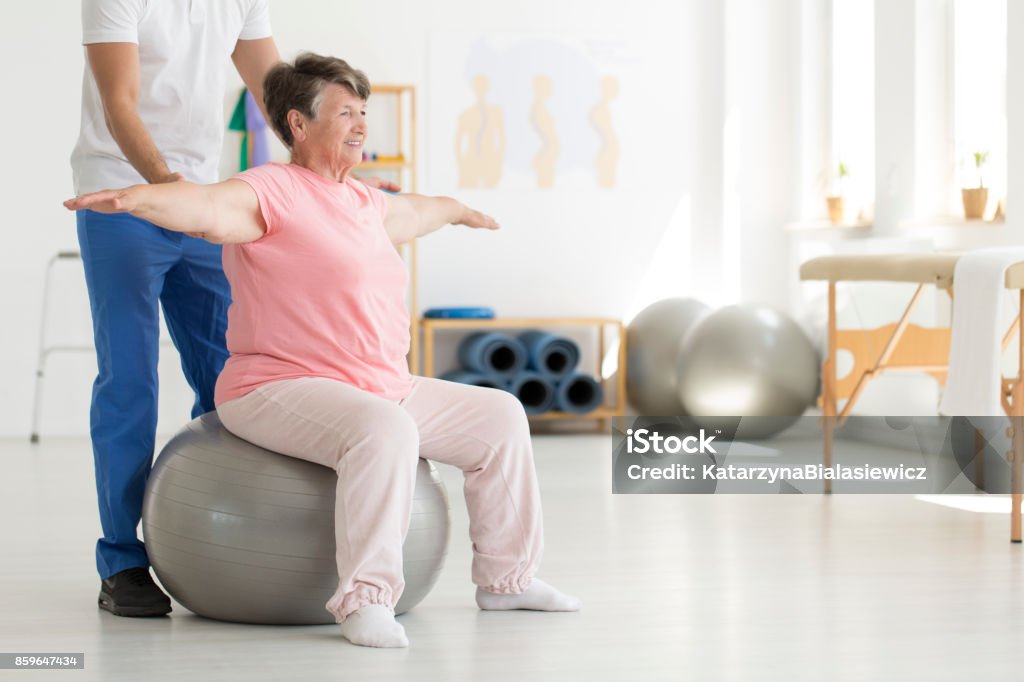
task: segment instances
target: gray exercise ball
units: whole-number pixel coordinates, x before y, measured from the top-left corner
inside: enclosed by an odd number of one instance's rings
[[[334,517],[337,474],[329,468],[266,450],[230,434],[212,412],[190,422],[161,450],[146,487],[143,514],[143,530],[147,553],[157,576],[172,597],[198,615],[225,621],[276,625],[334,623],[334,617],[324,607],[338,585],[335,554]],[[449,508],[446,488],[431,463],[419,460],[410,527],[403,549],[405,588],[395,612],[408,611],[425,597],[441,573],[449,542]]]
[[[697,300],[688,298],[670,298],[653,303],[640,312],[629,324],[627,330],[627,374],[626,383],[629,402],[640,414],[671,416],[684,414],[684,407],[680,401],[675,368],[680,344],[687,332],[710,311],[709,307]]]
[[[782,430],[793,423],[817,397],[819,382],[819,358],[812,344],[800,327],[788,317],[768,306],[756,304],[739,304],[720,309],[704,317],[687,335],[680,348],[677,373],[680,400],[687,414],[696,416],[696,422],[711,427],[715,421],[702,418],[711,416],[764,417],[740,420],[737,436],[751,438],[763,438]]]

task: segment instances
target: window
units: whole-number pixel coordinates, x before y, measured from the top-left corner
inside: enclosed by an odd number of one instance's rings
[[[844,194],[848,220],[855,219],[859,213],[873,202],[875,184],[874,3],[863,0],[832,0],[832,90],[831,125],[832,129],[831,162],[827,172],[829,184],[828,194]],[[840,180],[838,171],[841,162],[849,174]]]
[[[1007,0],[955,0],[953,38],[954,60],[954,141],[960,187],[977,187],[982,181],[989,190],[988,217],[994,212],[997,200],[1006,195],[1006,148],[1007,128],[1005,98],[1007,53],[1006,46]],[[975,163],[975,154],[987,154],[987,161],[979,171]]]

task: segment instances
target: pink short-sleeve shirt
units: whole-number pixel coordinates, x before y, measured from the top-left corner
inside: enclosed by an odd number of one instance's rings
[[[255,191],[268,232],[252,243],[223,246],[223,268],[231,286],[232,302],[228,312],[227,348],[231,353],[216,384],[215,402],[220,405],[271,381],[302,377],[324,377],[341,381],[388,399],[401,400],[411,391],[412,381],[407,364],[410,319],[405,299],[408,276],[404,262],[384,231],[385,196],[352,177],[337,183],[295,164],[272,164],[251,169],[236,176]]]

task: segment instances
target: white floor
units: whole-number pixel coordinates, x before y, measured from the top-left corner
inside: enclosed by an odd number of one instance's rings
[[[0,564],[0,652],[85,652],[85,671],[42,672],[0,671],[0,679],[45,676],[84,680],[513,680],[929,680],[1024,680],[1024,546],[1009,544],[1006,515],[962,510],[905,496],[613,496],[610,491],[611,436],[537,436],[537,462],[545,503],[547,549],[541,577],[582,597],[585,610],[578,614],[482,613],[473,604],[465,514],[456,471],[443,470],[453,501],[453,543],[445,573],[429,598],[402,619],[412,643],[408,650],[372,650],[346,645],[334,626],[286,628],[235,625],[199,619],[177,605],[170,619],[119,619],[97,609],[93,545],[98,528],[89,448],[86,439],[46,439],[36,447],[20,441],[0,441],[0,515],[5,547]]]

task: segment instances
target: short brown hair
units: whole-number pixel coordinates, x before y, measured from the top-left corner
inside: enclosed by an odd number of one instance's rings
[[[325,84],[334,83],[343,87],[364,100],[368,99],[371,91],[369,80],[363,72],[352,67],[342,59],[310,53],[303,53],[296,58],[294,64],[282,62],[270,69],[264,80],[264,102],[271,124],[289,148],[294,144],[287,118],[288,111],[294,109],[313,120],[317,117],[322,92]]]

